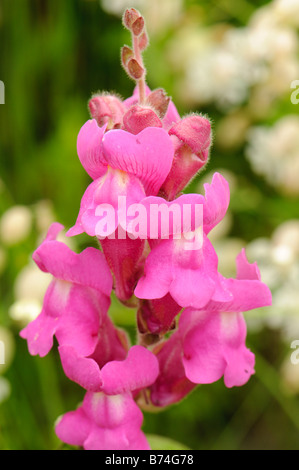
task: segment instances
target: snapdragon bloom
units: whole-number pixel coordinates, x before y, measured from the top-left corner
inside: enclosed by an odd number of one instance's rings
[[[142,430],[143,417],[141,409],[161,408],[179,402],[199,384],[209,384],[223,378],[226,387],[243,386],[254,372],[255,356],[246,346],[246,327],[243,312],[271,304],[271,292],[262,281],[257,265],[248,263],[244,249],[236,259],[237,278],[224,278],[218,270],[218,257],[208,235],[226,215],[230,200],[229,184],[221,174],[215,173],[211,183],[204,186],[205,195],[181,193],[209,160],[212,137],[210,120],[199,113],[181,117],[172,101],[162,89],[152,90],[145,83],[146,72],[141,53],[149,45],[144,20],[138,11],[132,8],[125,11],[123,22],[132,35],[133,47],[124,46],[122,50],[122,65],[136,85],[132,96],[124,100],[114,94],[100,93],[93,95],[89,103],[90,117],[78,132],[77,153],[82,166],[92,180],[83,194],[77,219],[66,235],[72,237],[84,233],[97,240],[99,248],[89,247],[77,254],[56,238],[64,226],[56,223],[50,227],[45,239],[33,254],[33,258],[41,270],[52,274],[53,280],[47,291],[40,315],[19,333],[27,341],[30,354],[44,356],[50,352],[56,337],[62,367],[67,377],[84,389],[84,399],[76,410],[68,412],[57,420],[55,428],[57,436],[65,443],[88,450],[149,450],[148,440]],[[128,306],[136,309],[136,338],[132,338],[110,319],[111,295]]]

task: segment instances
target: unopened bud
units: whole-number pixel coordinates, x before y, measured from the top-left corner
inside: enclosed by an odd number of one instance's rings
[[[123,24],[127,29],[131,30],[132,26],[133,23],[141,16],[139,12],[135,9],[134,8],[130,8],[125,11],[123,17]]]
[[[162,123],[158,116],[152,109],[147,107],[143,107],[139,105],[135,105],[127,111],[123,118],[123,123],[125,130],[135,135],[137,134],[147,127],[162,127]]]
[[[142,34],[140,36],[138,42],[139,48],[141,52],[145,50],[148,46],[149,42],[148,36],[146,31],[144,30]]]
[[[120,126],[122,122],[122,118],[125,111],[125,108],[122,102],[117,96],[106,94],[99,94],[92,97],[88,104],[90,112],[92,118],[96,119],[97,123],[101,128],[104,124],[108,124],[108,129],[116,128]]]
[[[167,111],[170,100],[170,97],[168,97],[163,89],[157,89],[150,93],[146,100],[146,103],[156,110],[159,115],[159,116],[162,120]]]
[[[174,199],[186,186],[198,172],[206,163],[208,159],[211,142],[211,125],[209,121],[202,116],[197,115],[193,115],[185,118],[176,124],[169,130],[169,134],[172,138],[175,151],[172,167],[160,190],[160,195],[169,200]]]
[[[140,36],[144,29],[145,24],[144,19],[141,15],[140,17],[136,19],[132,25],[131,30],[132,28],[132,33],[136,36]]]
[[[143,68],[136,59],[132,58],[133,59],[130,59],[127,65],[127,69],[129,74],[132,79],[137,80],[141,79],[142,78],[144,74],[144,70]]]
[[[204,161],[207,161],[207,156],[211,142],[211,125],[208,119],[202,116],[198,115],[192,115],[183,119],[178,123],[173,126],[169,131],[169,135],[175,135],[180,141],[188,146],[197,157]]]
[[[130,59],[131,59],[134,57],[134,53],[132,49],[126,45],[122,47],[121,52],[121,60],[124,67],[127,67],[127,65]]]

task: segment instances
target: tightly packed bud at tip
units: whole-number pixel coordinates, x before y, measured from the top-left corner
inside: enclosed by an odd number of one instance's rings
[[[136,36],[140,36],[144,29],[145,23],[145,22],[142,16],[140,16],[140,17],[136,19],[132,25],[131,30],[132,28],[132,33]]]
[[[129,74],[132,79],[137,80],[141,79],[142,78],[144,74],[144,70],[143,68],[136,59],[132,58],[133,59],[130,59],[127,65],[127,69]]]
[[[133,23],[141,16],[139,12],[135,9],[133,8],[129,8],[124,12],[123,19],[123,24],[127,29],[131,30]]]

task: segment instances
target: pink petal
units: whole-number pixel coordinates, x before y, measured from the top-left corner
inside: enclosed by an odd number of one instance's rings
[[[110,168],[105,175],[89,185],[82,198],[80,210],[75,226],[66,233],[69,237],[80,233],[85,232],[90,236],[96,236],[100,238],[110,237],[121,223],[125,229],[126,221],[122,222],[122,218],[126,218],[127,207],[136,203],[143,199],[145,195],[143,187],[139,180],[135,176]],[[121,203],[124,199],[124,204]]]
[[[156,194],[166,177],[171,167],[174,151],[171,141],[167,133],[164,129],[148,127],[136,135],[131,134],[123,130],[112,130],[107,132],[103,139],[103,149],[108,165],[114,168],[136,176],[143,184],[147,195]]]
[[[207,235],[221,220],[222,220],[226,213],[229,205],[230,197],[229,185],[223,176],[218,173],[215,173],[212,180],[212,184],[204,184],[205,192],[205,204],[203,209],[204,221],[204,230]]]
[[[101,369],[101,375],[103,383],[102,390],[109,395],[114,395],[126,392],[127,391],[134,391],[151,385],[157,378],[159,371],[158,363],[156,357],[148,350],[141,346],[137,345],[130,348],[127,358],[122,361],[115,361],[109,362]]]
[[[77,151],[81,164],[89,175],[94,179],[96,179],[103,175],[107,170],[107,163],[103,154],[101,143],[106,130],[106,125],[99,127],[95,119],[91,119],[84,124],[79,132],[77,140]]]
[[[170,238],[170,235],[180,235],[183,233],[194,231],[203,224],[203,209],[205,201],[203,196],[195,194],[185,194],[170,202],[160,197],[154,196],[150,196],[145,198],[140,201],[137,208],[140,214],[140,226],[138,236],[143,239],[153,239]],[[132,223],[128,217],[126,229],[129,233],[133,233],[132,227]]]
[[[163,127],[164,129],[169,130],[175,124],[179,122],[180,120],[180,116],[173,102],[171,101],[170,100],[166,114],[163,119]]]
[[[241,314],[223,314],[186,309],[180,318],[179,327],[180,334],[183,339],[184,347],[184,353],[183,362],[187,377],[192,382],[200,384],[206,384],[214,382],[224,376],[225,385],[228,387],[244,385],[249,379],[254,372],[254,355],[245,347],[246,329],[246,324]]]
[[[79,356],[74,348],[70,346],[59,346],[58,349],[63,369],[66,376],[72,381],[77,383],[86,390],[94,392],[97,392],[101,390],[102,383],[100,371],[98,364],[91,358]]]
[[[67,444],[74,446],[78,446],[82,447],[84,443],[91,431],[92,427],[92,422],[88,418],[82,408],[78,408],[77,410],[69,412],[63,415],[56,424],[55,429],[56,434],[60,440]]]
[[[143,299],[156,299],[164,297],[169,292],[173,298],[181,307],[196,306],[198,309],[204,307],[211,298],[216,290],[220,288],[217,268],[218,266],[218,259],[214,249],[210,241],[204,236],[202,249],[193,251],[185,250],[182,240],[164,240],[154,247],[146,259],[145,268],[145,274],[138,282],[135,292],[136,297]]]
[[[261,280],[261,277],[259,269],[256,262],[252,264],[247,261],[246,254],[244,247],[241,252],[237,257],[236,261],[237,267],[237,279],[256,280]]]
[[[108,296],[110,296],[112,285],[112,277],[108,266],[104,256],[100,251],[92,247],[87,248],[79,254],[73,252],[68,246],[61,242],[54,240],[50,240],[46,238],[44,242],[37,248],[33,255],[33,259],[42,271],[51,273],[55,277],[59,279],[88,286],[98,290]],[[51,227],[49,232],[52,233]]]

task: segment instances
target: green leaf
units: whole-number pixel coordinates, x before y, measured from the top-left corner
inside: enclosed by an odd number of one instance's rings
[[[164,436],[152,435],[148,435],[145,437],[147,437],[149,444],[152,450],[190,450],[188,447],[183,444],[169,438],[163,437]]]

